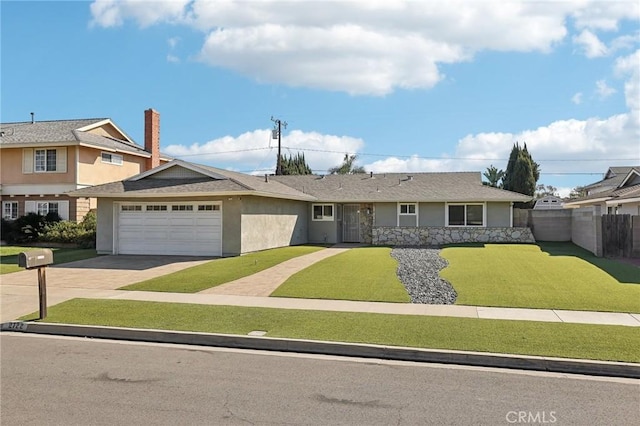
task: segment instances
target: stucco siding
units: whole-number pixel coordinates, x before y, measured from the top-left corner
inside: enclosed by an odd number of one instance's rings
[[[74,183],[76,171],[75,160],[75,149],[71,146],[38,146],[37,149],[57,149],[59,153],[66,153],[66,171],[62,172],[37,172],[23,173],[23,148],[2,148],[0,151],[0,180],[3,185],[20,184],[40,184],[63,183]],[[33,162],[34,148],[30,148],[31,152],[29,162]]]
[[[375,215],[374,226],[397,226],[397,203],[375,203],[374,207]]]
[[[114,221],[114,202],[110,199],[98,199],[96,215],[97,223],[96,249],[99,254],[113,254],[114,237],[113,233]]]
[[[77,147],[78,151],[78,183],[81,185],[93,185],[117,181],[133,176],[144,170],[144,166],[145,158],[119,153],[115,153],[123,156],[123,163],[120,165],[106,163],[102,162],[101,155],[103,151],[96,149],[84,147]]]
[[[511,203],[487,203],[487,207],[486,212],[487,216],[486,221],[486,227],[507,227],[511,226]]]
[[[313,220],[313,214],[312,209],[313,203],[306,203],[307,205],[305,210],[308,224],[308,242],[311,243],[325,244],[323,243],[335,244],[340,242],[342,219],[342,205],[337,204],[333,204],[334,208],[334,218],[330,221],[317,221]]]
[[[444,203],[420,203],[418,207],[419,211],[419,227],[441,227],[445,226],[445,207]]]
[[[303,244],[307,242],[307,203],[299,201],[274,199],[244,196],[242,200],[241,235],[242,253],[292,245]]]

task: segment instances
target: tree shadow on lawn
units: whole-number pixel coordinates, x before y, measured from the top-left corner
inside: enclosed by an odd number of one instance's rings
[[[574,256],[588,262],[607,273],[622,284],[640,284],[640,267],[634,266],[633,264],[614,259],[608,258],[598,257],[587,250],[580,247],[570,242],[538,242],[537,244],[541,250],[552,256]]]

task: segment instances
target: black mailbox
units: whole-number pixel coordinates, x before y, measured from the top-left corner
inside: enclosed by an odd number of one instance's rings
[[[51,249],[38,249],[19,253],[18,258],[18,266],[23,267],[27,269],[32,269],[47,266],[53,264],[53,253]]]

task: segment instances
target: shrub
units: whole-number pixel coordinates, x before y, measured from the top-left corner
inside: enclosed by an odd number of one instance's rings
[[[48,242],[76,244],[82,248],[95,248],[96,232],[96,218],[95,213],[89,212],[85,217],[82,222],[78,223],[69,221],[60,221],[47,224],[44,228],[40,235],[40,240]]]
[[[40,232],[44,229],[46,222],[45,217],[36,213],[31,213],[20,217],[13,221],[9,221],[3,220],[2,225],[2,239],[10,244],[21,243],[29,243],[38,241]]]

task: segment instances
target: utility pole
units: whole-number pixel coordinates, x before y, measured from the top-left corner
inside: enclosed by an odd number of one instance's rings
[[[287,127],[287,122],[284,122],[279,119],[275,119],[272,115],[271,119],[274,123],[274,128],[272,132],[272,138],[278,140],[278,151],[277,158],[276,175],[282,175],[281,147],[281,136],[282,126]]]

